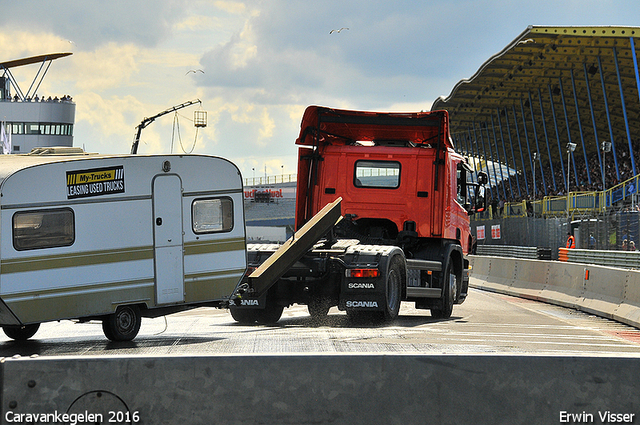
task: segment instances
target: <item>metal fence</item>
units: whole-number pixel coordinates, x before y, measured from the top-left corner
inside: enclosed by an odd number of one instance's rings
[[[622,251],[633,250],[632,245],[640,249],[640,211],[609,211],[601,214],[585,214],[579,217],[574,216],[571,221],[566,217],[521,217],[507,216],[491,219],[473,219],[472,224],[472,234],[476,236],[478,249],[484,245],[550,248],[553,259],[557,259],[558,248],[566,246],[567,234],[570,229],[576,238],[576,249],[612,251]]]

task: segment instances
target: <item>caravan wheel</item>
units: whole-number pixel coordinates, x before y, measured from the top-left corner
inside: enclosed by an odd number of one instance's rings
[[[20,341],[26,340],[30,338],[38,331],[40,324],[36,323],[22,326],[4,326],[3,329],[4,332],[9,338]]]
[[[104,318],[102,322],[103,331],[106,337],[112,341],[132,341],[137,335],[141,325],[141,314],[138,306],[134,305],[120,306],[113,315],[112,314]]]

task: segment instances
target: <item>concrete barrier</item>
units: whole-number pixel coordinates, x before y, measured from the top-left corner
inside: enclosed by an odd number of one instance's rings
[[[473,287],[541,301],[576,309],[625,323],[640,328],[640,271],[593,265],[575,263],[495,257],[469,256],[472,267],[470,285]]]
[[[70,357],[5,360],[1,365],[2,387],[2,424],[35,422],[25,415],[58,415],[59,423],[111,423],[170,424],[368,424],[538,424],[569,423],[568,414],[592,419],[572,422],[599,423],[599,415],[608,412],[638,421],[637,395],[640,391],[640,370],[637,366],[638,357],[590,357],[459,355],[277,355],[182,357]]]

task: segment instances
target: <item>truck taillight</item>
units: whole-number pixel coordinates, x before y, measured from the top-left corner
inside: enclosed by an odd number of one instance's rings
[[[347,269],[346,272],[346,277],[361,278],[375,278],[379,276],[379,270],[377,269]]]

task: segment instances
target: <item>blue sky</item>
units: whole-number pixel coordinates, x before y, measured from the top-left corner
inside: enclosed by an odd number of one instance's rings
[[[322,0],[318,1],[252,0],[248,1],[158,0],[100,2],[91,0],[3,0],[0,22],[1,61],[54,52],[73,52],[72,56],[54,61],[40,90],[41,96],[70,94],[77,104],[74,142],[92,153],[129,153],[136,125],[144,118],[197,97],[208,114],[208,126],[196,132],[191,121],[196,106],[180,110],[178,118],[183,150],[226,157],[237,164],[246,178],[296,172],[296,148],[294,144],[305,107],[312,104],[343,108],[403,111],[429,110],[436,97],[448,95],[458,80],[471,77],[488,58],[501,50],[530,25],[611,25],[640,26],[640,8],[636,0],[604,1],[521,0],[439,1]],[[173,113],[159,119],[143,130],[139,153],[182,152],[175,127]],[[14,76],[27,87],[38,69],[33,66],[14,69]],[[331,29],[347,28],[330,34]]]

